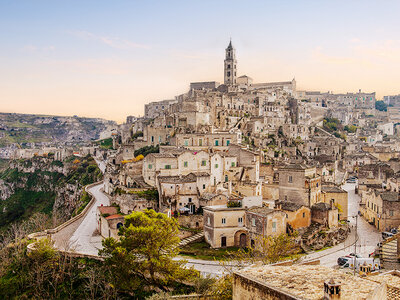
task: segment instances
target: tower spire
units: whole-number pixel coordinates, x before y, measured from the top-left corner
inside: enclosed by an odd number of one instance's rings
[[[228,46],[225,50],[226,54],[224,62],[224,84],[229,85],[234,85],[236,84],[236,80],[237,64],[235,50],[232,45],[232,41],[230,37],[230,41]]]

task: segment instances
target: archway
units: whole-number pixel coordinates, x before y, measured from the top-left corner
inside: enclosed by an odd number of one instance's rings
[[[240,247],[243,248],[247,247],[247,231],[245,230],[240,230],[236,232],[234,236],[234,244],[236,247]]]

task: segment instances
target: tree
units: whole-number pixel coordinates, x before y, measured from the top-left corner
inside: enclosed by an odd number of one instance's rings
[[[380,111],[387,111],[387,104],[383,101],[376,101],[375,104],[375,108]]]
[[[236,267],[242,267],[247,265],[250,263],[260,262],[260,261],[264,264],[268,264],[275,263],[283,259],[287,259],[289,257],[295,257],[299,251],[299,248],[294,241],[292,237],[286,234],[281,234],[276,236],[268,236],[260,237],[256,242],[254,247],[249,247],[246,249],[240,249],[235,252],[230,252],[229,255],[231,259],[237,262]]]
[[[174,261],[173,259],[179,252],[178,245],[179,241],[178,234],[178,225],[176,220],[172,219],[161,213],[157,213],[153,210],[148,210],[144,212],[134,212],[125,218],[125,225],[121,227],[119,231],[120,239],[108,238],[103,241],[104,250],[99,251],[101,255],[105,256],[105,263],[109,266],[114,278],[114,283],[118,289],[130,293],[134,292],[136,296],[143,296],[147,292],[157,290],[168,291],[167,287],[177,282],[187,282],[197,277],[197,270],[184,268],[185,261]]]

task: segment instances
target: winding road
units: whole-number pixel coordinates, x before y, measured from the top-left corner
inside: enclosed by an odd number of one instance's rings
[[[70,248],[79,253],[94,255],[98,255],[98,250],[101,249],[101,242],[102,238],[99,234],[95,234],[97,226],[96,213],[97,207],[102,205],[106,206],[110,205],[110,200],[101,190],[103,187],[103,183],[102,183],[87,189],[94,195],[95,201],[90,208],[80,224],[71,237],[69,241]]]

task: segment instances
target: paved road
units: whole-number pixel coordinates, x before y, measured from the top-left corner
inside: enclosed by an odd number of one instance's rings
[[[97,235],[95,236],[93,235],[96,230],[97,224],[96,215],[96,211],[97,207],[102,205],[106,206],[110,205],[110,201],[108,197],[100,190],[103,186],[103,183],[101,183],[89,189],[89,190],[94,196],[96,200],[91,207],[82,221],[79,226],[73,234],[69,241],[70,248],[77,252],[86,254],[97,255],[98,251],[101,247],[101,236]]]
[[[322,266],[323,265],[331,267],[337,265],[337,258],[340,256],[347,255],[355,251],[355,248],[353,244],[355,240],[355,224],[356,222],[355,217],[350,217],[351,232],[349,238],[343,243],[329,249],[311,254],[307,256],[307,259],[319,258]],[[359,216],[357,222],[358,227],[357,231],[358,235],[357,249],[357,253],[364,257],[368,257],[368,255],[374,251],[377,244],[381,239],[380,234],[375,227],[366,222],[363,218]],[[355,184],[346,183],[341,187],[348,192],[348,212],[349,216],[355,216],[358,214],[360,197],[355,192]]]
[[[96,157],[95,160],[99,168],[104,175],[106,169],[106,165],[105,161],[97,159]]]

